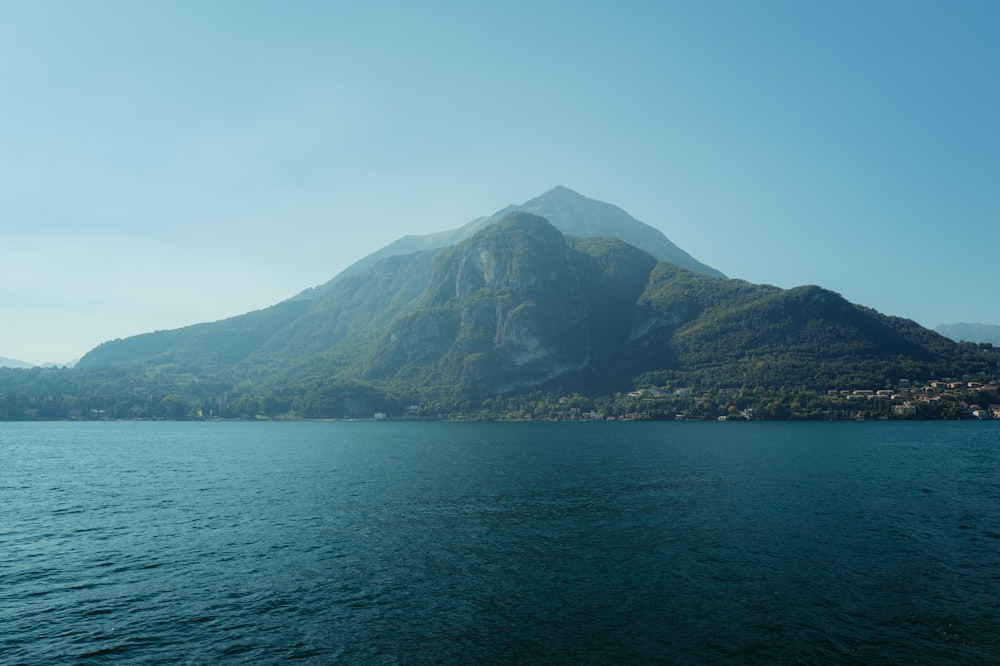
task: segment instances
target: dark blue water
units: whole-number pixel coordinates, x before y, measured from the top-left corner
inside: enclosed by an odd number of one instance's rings
[[[489,663],[1000,663],[1000,426],[988,423],[925,423],[743,424],[152,423],[0,424],[0,663],[261,663],[456,664]]]

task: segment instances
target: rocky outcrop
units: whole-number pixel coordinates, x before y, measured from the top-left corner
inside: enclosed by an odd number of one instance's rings
[[[588,301],[569,247],[561,233],[542,218],[524,213],[512,213],[498,224],[437,256],[428,289],[417,312],[396,322],[386,336],[372,375],[381,377],[397,374],[410,378],[429,362],[456,381],[489,390],[503,391],[544,382],[571,371],[586,367],[590,358],[591,340]]]

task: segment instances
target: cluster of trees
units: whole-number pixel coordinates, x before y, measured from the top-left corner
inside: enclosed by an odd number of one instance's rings
[[[195,419],[284,419],[369,418],[380,412],[395,418],[450,418],[508,420],[579,420],[602,419],[670,420],[678,418],[712,420],[722,417],[747,417],[764,420],[874,418],[902,418],[893,409],[901,400],[852,400],[807,386],[745,386],[731,389],[717,385],[645,381],[641,384],[658,388],[590,396],[561,387],[474,399],[459,386],[450,391],[408,390],[403,386],[381,387],[359,381],[344,383],[331,381],[302,385],[272,385],[243,381],[236,384],[208,383],[156,373],[141,381],[132,376],[61,369],[0,370],[0,420]],[[951,419],[968,417],[970,406],[1000,405],[1000,393],[993,389],[973,388],[949,392],[933,401],[912,401],[916,412],[902,417],[922,419]],[[883,388],[869,383],[865,388]]]

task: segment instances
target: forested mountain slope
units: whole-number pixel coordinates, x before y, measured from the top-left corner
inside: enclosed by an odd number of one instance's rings
[[[879,386],[893,381],[992,371],[997,357],[992,350],[953,342],[910,321],[887,317],[814,285],[785,289],[704,275],[654,258],[651,254],[615,238],[569,238],[540,216],[516,211],[454,246],[384,259],[361,273],[338,280],[316,298],[294,300],[228,320],[108,342],[95,349],[59,381],[35,373],[47,391],[102,393],[118,406],[142,394],[148,402],[167,391],[180,403],[203,401],[202,413],[230,409],[236,399],[244,410],[312,417],[358,416],[379,408],[398,411],[403,405],[430,406],[425,412],[472,409],[491,400],[543,390],[599,397],[653,383],[710,390],[724,387],[773,389]],[[10,386],[30,387],[29,375],[20,374]]]

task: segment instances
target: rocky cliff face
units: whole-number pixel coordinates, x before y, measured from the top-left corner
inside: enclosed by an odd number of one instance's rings
[[[562,235],[542,218],[524,213],[514,213],[466,242],[442,252],[435,261],[429,287],[418,311],[397,321],[386,335],[373,370],[375,377],[400,373],[407,378],[416,378],[417,368],[429,363],[456,380],[500,392],[547,381],[564,373],[586,367],[590,357],[589,304],[568,245]]]

